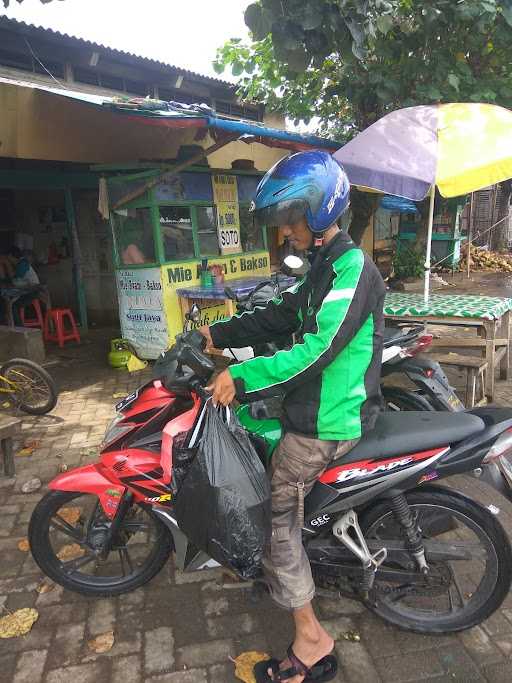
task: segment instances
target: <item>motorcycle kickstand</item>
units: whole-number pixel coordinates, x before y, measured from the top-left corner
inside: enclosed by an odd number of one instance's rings
[[[363,577],[359,590],[360,596],[363,602],[368,602],[369,598],[369,594],[373,586],[377,570],[387,558],[387,550],[384,546],[373,555],[371,555],[358,521],[357,513],[353,510],[349,510],[334,523],[332,529],[333,535],[360,560],[363,566]],[[351,529],[355,535],[355,540],[350,533]]]

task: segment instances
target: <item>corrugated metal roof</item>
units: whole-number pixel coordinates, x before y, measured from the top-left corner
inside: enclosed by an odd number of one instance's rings
[[[197,80],[220,85],[233,90],[237,87],[234,84],[214,77],[206,76],[190,70],[181,67],[113,48],[65,33],[61,32],[9,18],[5,15],[0,17],[0,28],[11,28],[25,35],[36,35],[39,37],[44,37],[56,39],[69,45],[79,47],[87,47],[96,51],[101,49],[107,55],[124,61],[128,63],[136,63],[138,65],[160,70],[167,69],[171,69],[180,74],[186,75]]]
[[[231,136],[239,136],[248,143],[252,141],[271,146],[297,151],[314,148],[322,148],[334,151],[341,146],[339,142],[311,135],[306,135],[284,130],[272,128],[260,123],[235,119],[217,115],[215,111],[204,105],[188,106],[177,103],[168,103],[151,100],[147,101],[143,98],[132,98],[131,103],[115,98],[68,90],[0,77],[0,82],[47,92],[58,96],[80,101],[107,111],[130,117],[142,124],[173,128],[194,127],[213,128]]]

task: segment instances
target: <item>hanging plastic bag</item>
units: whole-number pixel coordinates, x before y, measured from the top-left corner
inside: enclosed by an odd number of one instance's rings
[[[260,574],[263,551],[271,533],[271,497],[270,484],[263,466],[247,434],[232,411],[215,407],[209,400],[203,408],[189,443],[189,448],[193,448],[199,438],[197,453],[190,466],[176,497],[176,514],[179,527],[193,544],[224,566],[229,567],[245,579],[254,578]]]

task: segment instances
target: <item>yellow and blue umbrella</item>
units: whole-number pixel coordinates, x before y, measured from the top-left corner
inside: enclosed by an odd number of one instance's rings
[[[471,103],[454,103],[401,109],[384,116],[335,153],[335,157],[345,166],[351,184],[416,201],[421,200],[431,194],[426,262],[425,301],[429,298],[430,250],[436,185],[443,197],[454,197],[472,192],[512,177],[512,111],[494,105]]]

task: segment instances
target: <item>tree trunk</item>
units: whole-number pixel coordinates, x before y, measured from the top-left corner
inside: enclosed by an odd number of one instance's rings
[[[361,192],[354,188],[351,188],[350,199],[351,205],[352,217],[349,229],[349,233],[354,242],[359,246],[361,243],[364,233],[369,225],[370,219],[375,209],[375,202],[372,196],[367,193]]]

